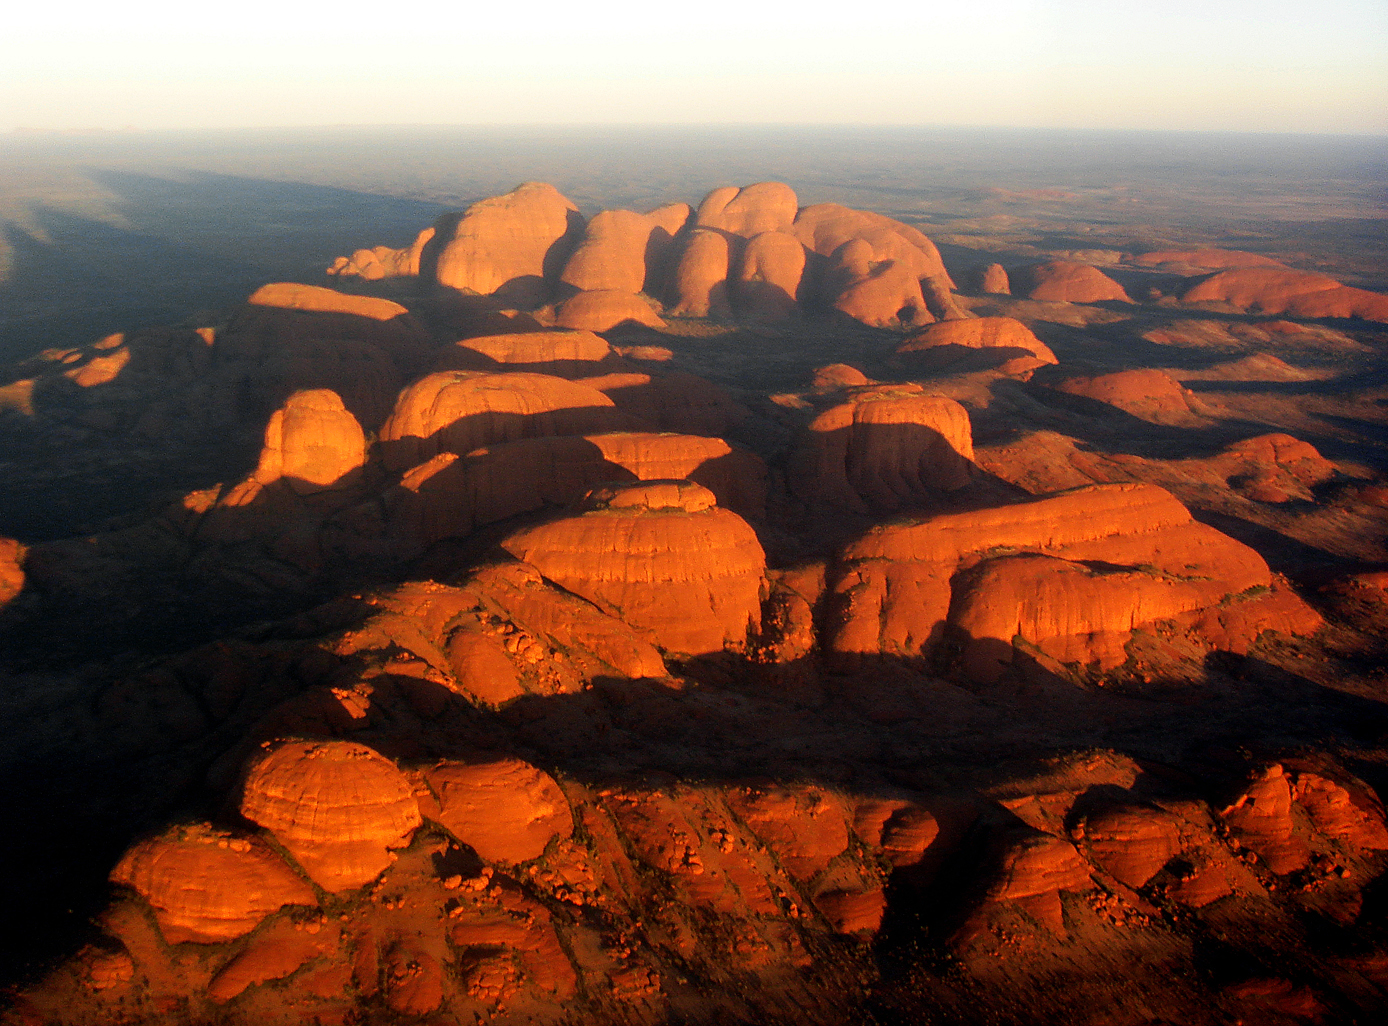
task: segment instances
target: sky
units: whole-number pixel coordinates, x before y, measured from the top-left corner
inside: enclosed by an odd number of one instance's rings
[[[403,124],[822,124],[980,126],[1388,134],[1388,3],[1383,0],[990,0],[986,3],[766,3],[759,0],[619,3],[469,2],[245,0],[222,3],[66,0],[9,12],[0,23],[0,130],[147,130]]]

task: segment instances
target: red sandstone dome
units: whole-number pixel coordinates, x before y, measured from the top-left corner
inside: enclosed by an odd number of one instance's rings
[[[945,367],[976,356],[986,356],[989,366],[998,366],[1008,373],[1025,372],[1044,365],[1057,363],[1054,353],[1021,322],[1008,317],[982,317],[947,321],[929,326],[910,335],[896,350],[897,355],[928,368]]]
[[[730,317],[732,312],[727,281],[733,252],[727,233],[705,228],[696,228],[688,234],[671,278],[669,293],[671,299],[670,313],[676,316],[707,317]]]
[[[633,294],[652,290],[663,267],[670,244],[689,219],[691,212],[688,204],[678,203],[659,208],[645,215],[626,210],[608,210],[598,213],[588,222],[583,238],[565,265],[559,280],[582,291],[613,291]]]
[[[242,936],[255,928],[264,918],[288,905],[316,906],[318,902],[311,886],[301,878],[263,841],[204,825],[175,827],[159,837],[136,843],[111,872],[112,882],[132,888],[149,903],[164,939],[172,945],[184,942],[215,943]]]
[[[393,413],[381,430],[382,451],[387,467],[400,471],[419,464],[440,452],[464,453],[499,442],[545,435],[574,435],[627,428],[630,420],[617,411],[611,399],[590,386],[546,375],[525,373],[489,374],[454,370],[428,375],[402,392]]]
[[[1388,296],[1366,290],[1344,286],[1338,280],[1322,275],[1276,267],[1247,267],[1218,273],[1196,284],[1181,296],[1183,303],[1220,302],[1253,312],[1311,318],[1357,318],[1376,321],[1388,321]]]
[[[806,264],[806,252],[800,241],[786,231],[766,231],[752,237],[743,249],[734,284],[735,305],[742,316],[752,319],[777,320],[791,316],[798,310]]]
[[[520,863],[539,857],[553,838],[569,838],[575,826],[569,804],[553,777],[520,760],[508,758],[470,763],[444,761],[426,772],[426,780],[438,799],[437,819],[449,832],[475,850],[480,858],[489,863]]]
[[[765,232],[787,231],[796,219],[798,202],[795,192],[787,185],[777,182],[764,182],[740,188],[731,186],[718,188],[709,193],[700,205],[694,219],[694,225],[749,238]]]
[[[448,215],[437,221],[432,274],[439,285],[486,295],[499,293],[526,306],[542,301],[548,289],[545,281],[556,279],[583,231],[583,221],[575,205],[549,184],[529,182],[511,192],[474,203],[462,216]]]
[[[1018,270],[1015,277],[1019,279],[1026,294],[1031,299],[1056,302],[1088,303],[1107,301],[1131,302],[1122,286],[1093,266],[1062,260],[1026,266]]]
[[[262,486],[284,478],[292,489],[303,493],[317,491],[342,482],[366,462],[366,442],[361,427],[334,391],[322,389],[294,393],[282,408],[273,414],[266,428],[264,445],[254,477]]]
[[[435,362],[434,370],[511,371],[526,371],[568,378],[589,376],[606,370],[619,363],[606,340],[587,329],[551,329],[539,331],[496,334],[464,338],[444,350]]]
[[[985,294],[997,294],[1006,295],[1011,293],[1009,277],[1004,267],[997,263],[990,263],[980,272],[978,283],[978,291]]]
[[[660,646],[676,654],[701,655],[743,645],[760,621],[760,592],[766,559],[755,534],[742,517],[716,506],[713,492],[686,480],[616,485],[595,492],[575,515],[514,533],[501,543],[510,554],[536,567],[546,578],[643,631],[648,631]]]
[[[1165,250],[1144,253],[1132,257],[1131,262],[1139,266],[1160,267],[1164,265],[1200,269],[1219,269],[1249,267],[1282,267],[1281,262],[1269,257],[1242,251],[1213,248],[1184,251]]]
[[[658,328],[665,327],[665,322],[660,316],[655,303],[642,295],[611,290],[581,292],[563,301],[555,310],[555,322],[560,328],[579,329],[600,332],[631,324]]]
[[[0,537],[0,610],[23,591],[25,580],[25,573],[23,568],[24,546],[14,539]]]
[[[240,812],[248,820],[268,830],[314,881],[330,893],[357,888],[377,877],[392,861],[391,849],[403,847],[421,821],[411,785],[393,763],[364,745],[346,742],[290,742],[267,749],[249,764],[242,788]]]
[[[807,502],[825,502],[858,511],[899,509],[933,493],[958,489],[969,482],[972,454],[971,428],[967,410],[951,398],[923,395],[919,385],[875,386],[858,391],[851,399],[820,414],[807,428],[794,456],[787,481],[794,492]]]
[[[870,243],[859,238],[848,242],[834,252],[826,273],[824,295],[830,308],[868,325],[880,327],[929,324],[935,319],[927,306],[920,280],[907,264],[891,259],[879,260]]]
[[[1064,379],[1054,387],[1059,391],[1099,401],[1155,423],[1182,424],[1199,414],[1193,406],[1195,395],[1166,373],[1155,369],[1136,369],[1090,377],[1080,376]]]
[[[994,679],[1013,658],[1013,638],[1019,636],[1056,660],[1112,667],[1125,659],[1123,648],[1135,627],[1158,620],[1182,619],[1236,650],[1245,647],[1264,627],[1303,632],[1317,627],[1320,619],[1297,599],[1279,592],[1233,601],[1253,589],[1267,589],[1272,578],[1258,553],[1198,522],[1171,495],[1152,485],[1094,485],[1014,505],[875,529],[843,551],[844,574],[835,588],[844,601],[831,645],[839,653],[885,652],[911,656],[930,653],[949,625],[965,639],[965,669],[977,679]],[[987,553],[1003,549],[1017,554],[988,558]]]
[[[801,208],[791,230],[807,249],[824,257],[830,257],[842,244],[856,239],[866,242],[871,248],[877,260],[894,260],[902,264],[906,271],[918,279],[936,278],[952,289],[953,284],[933,243],[918,230],[877,213],[854,210],[837,204],[827,203]]]

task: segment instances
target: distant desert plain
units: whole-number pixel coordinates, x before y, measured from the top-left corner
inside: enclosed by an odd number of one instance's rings
[[[1,1023],[10,1024],[818,1023],[1313,1024],[1381,1022],[1388,988],[1388,139],[1209,134],[709,127],[684,129],[326,129],[298,132],[18,135],[0,141],[0,786],[7,821]]]

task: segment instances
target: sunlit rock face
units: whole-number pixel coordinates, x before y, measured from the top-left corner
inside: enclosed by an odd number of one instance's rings
[[[1105,301],[1131,302],[1121,285],[1094,266],[1067,261],[1056,260],[1020,268],[1015,276],[1029,298],[1053,302],[1090,303]]]
[[[760,592],[766,559],[754,531],[740,516],[718,507],[713,492],[689,481],[652,481],[597,490],[579,507],[578,514],[515,533],[501,544],[510,554],[536,567],[548,579],[640,629],[648,631],[658,645],[675,653],[701,655],[743,645],[760,620]]]

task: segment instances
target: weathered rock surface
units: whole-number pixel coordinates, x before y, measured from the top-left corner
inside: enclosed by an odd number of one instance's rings
[[[268,830],[324,891],[337,892],[358,888],[379,876],[392,862],[392,849],[405,846],[421,821],[411,785],[393,763],[364,745],[346,742],[290,742],[274,747],[254,760],[247,769],[241,795],[240,812],[248,820]]]
[[[700,656],[745,644],[748,633],[760,623],[760,592],[766,559],[753,530],[738,515],[716,507],[714,493],[689,481],[652,482],[614,486],[595,492],[576,515],[517,532],[503,541],[501,546],[517,558],[533,565],[548,579],[649,634],[667,651]]]
[[[262,841],[204,825],[174,827],[164,835],[138,843],[128,851],[111,873],[112,882],[132,888],[148,902],[166,942],[217,943],[249,933],[267,916],[289,905],[317,906],[318,902],[312,888]]]
[[[630,427],[629,419],[617,411],[612,400],[593,387],[547,375],[527,373],[490,374],[462,371],[432,373],[403,390],[392,414],[381,429],[382,454],[388,469],[401,470],[417,465],[442,452],[464,454],[491,444],[527,437],[585,434]]]
[[[346,482],[366,461],[366,441],[361,427],[335,392],[322,389],[294,393],[282,408],[273,413],[266,429],[265,441],[254,477],[263,486],[284,478],[292,489],[301,493],[310,493]]]
[[[694,225],[748,238],[767,232],[783,232],[789,229],[795,220],[799,208],[796,194],[789,186],[778,182],[763,182],[741,188],[731,186],[715,189],[704,198],[695,214]]]
[[[509,193],[477,202],[461,215],[447,215],[436,222],[432,261],[426,249],[424,264],[439,285],[485,295],[501,294],[524,307],[541,303],[582,236],[584,222],[575,205],[549,184],[530,182]]]
[[[859,511],[899,509],[933,493],[958,489],[969,482],[972,453],[971,428],[967,411],[952,399],[924,394],[919,386],[870,386],[817,416],[802,435],[790,468],[789,485],[795,493],[808,502],[824,502]]]
[[[985,294],[1002,295],[1007,295],[1011,294],[1010,280],[1006,270],[1001,264],[992,263],[984,267],[979,274],[977,285],[978,291]]]
[[[1020,268],[1014,276],[1027,296],[1032,299],[1053,302],[1090,303],[1105,301],[1132,302],[1122,286],[1095,267],[1068,261],[1056,260]]]

